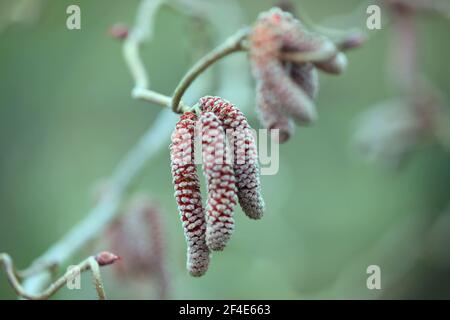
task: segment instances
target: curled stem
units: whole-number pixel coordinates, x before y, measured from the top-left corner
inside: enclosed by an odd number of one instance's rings
[[[45,299],[49,297],[62,287],[73,273],[69,272],[45,288],[51,281],[51,270],[60,266],[90,241],[99,235],[118,213],[118,208],[125,193],[129,188],[134,178],[138,175],[153,156],[164,146],[165,138],[170,135],[174,121],[173,115],[168,110],[162,112],[151,128],[144,135],[123,159],[111,176],[111,188],[89,212],[87,216],[58,241],[53,244],[46,252],[36,259],[29,269],[21,272],[15,270],[11,258],[6,254],[0,254],[0,262],[5,268],[9,281],[19,296],[29,299]],[[139,52],[140,47],[143,42],[150,39],[152,35],[154,16],[158,8],[163,4],[165,0],[142,0],[137,15],[135,25],[123,44],[123,54],[127,65],[134,81],[132,97],[170,108],[176,113],[180,113],[190,110],[189,106],[183,104],[181,100],[185,92],[197,77],[210,66],[231,53],[249,50],[246,42],[249,32],[249,28],[242,29],[232,36],[221,45],[209,53],[199,61],[190,69],[177,86],[172,98],[149,89],[150,83],[149,78]],[[318,52],[287,54],[280,59],[298,62],[310,62],[315,59],[321,61],[335,54],[337,49],[329,49]],[[98,263],[91,257],[77,265],[81,271],[91,270],[98,295],[100,299],[106,298],[100,276]],[[193,110],[198,112],[198,107],[194,106]]]
[[[248,27],[240,30],[235,34],[230,37],[222,44],[213,50],[201,59],[192,67],[188,71],[179,83],[174,92],[171,105],[172,109],[175,113],[181,113],[185,111],[180,105],[181,99],[185,92],[196,78],[210,66],[224,57],[234,52],[246,50],[243,43],[249,33]]]
[[[7,278],[10,284],[18,296],[25,299],[34,300],[44,300],[48,299],[64,286],[69,281],[79,274],[90,269],[92,273],[93,282],[96,289],[99,300],[106,300],[106,294],[104,290],[104,286],[101,278],[99,265],[94,256],[89,257],[74,267],[69,270],[62,276],[56,280],[40,293],[30,293],[24,288],[19,280],[18,271],[15,269],[14,264],[10,256],[4,252],[0,256],[0,262],[3,266],[6,272]]]
[[[95,258],[95,257],[91,256],[85,261],[86,263],[86,271],[88,267],[91,270],[92,274],[92,278],[94,286],[97,292],[98,298],[100,300],[105,300],[107,299],[100,271],[100,267],[98,263]]]
[[[247,40],[250,30],[249,28],[244,28],[228,38],[225,42],[211,51],[202,58],[192,67],[186,73],[174,91],[171,103],[172,110],[176,113],[182,113],[189,110],[189,107],[184,105],[181,101],[184,94],[189,87],[199,75],[216,62],[225,57],[233,53],[241,51],[249,51]],[[297,63],[318,62],[324,61],[334,57],[343,48],[341,43],[337,42],[328,41],[321,48],[315,51],[303,52],[290,52],[280,53],[280,60]],[[141,97],[148,97],[150,100],[156,96],[154,92],[141,93]],[[160,100],[167,103],[167,96]]]
[[[157,104],[164,107],[171,107],[172,99],[171,97],[162,94],[151,90],[135,87],[132,92],[132,97],[136,99],[142,100],[153,103]],[[181,102],[180,100],[179,106],[182,110],[186,110],[190,107]]]
[[[143,62],[140,56],[139,51],[140,47],[143,42],[152,38],[153,32],[153,25],[154,17],[158,9],[162,4],[163,0],[143,0],[139,5],[136,16],[136,22],[134,26],[124,42],[123,49],[123,54],[127,65],[135,83],[135,88],[143,88],[145,89],[149,87],[149,79]]]
[[[51,281],[51,274],[49,266],[59,267],[90,241],[99,235],[102,231],[115,217],[119,212],[118,208],[123,197],[134,179],[145,166],[163,147],[166,139],[170,134],[175,120],[171,112],[163,111],[148,130],[130,151],[126,154],[109,179],[111,186],[108,191],[90,211],[85,218],[76,225],[66,234],[39,257],[35,260],[25,274],[17,274],[24,279],[23,287],[28,294],[39,294]],[[138,9],[135,25],[126,40],[123,46],[124,57],[135,84],[132,95],[163,106],[170,106],[170,98],[147,89],[149,85],[149,78],[139,54],[139,49],[142,42],[151,38],[153,26],[153,18],[157,9],[163,2],[162,0],[142,0]]]
[[[144,64],[140,55],[140,48],[143,42],[151,40],[153,33],[153,23],[157,10],[164,4],[164,0],[143,0],[137,10],[136,21],[135,25],[124,42],[123,47],[123,54],[124,58],[135,84],[131,94],[133,98],[146,101],[152,103],[165,107],[169,107],[171,104],[171,98],[156,92],[149,89],[150,83],[148,75]],[[179,108],[183,108],[185,107],[182,103]]]

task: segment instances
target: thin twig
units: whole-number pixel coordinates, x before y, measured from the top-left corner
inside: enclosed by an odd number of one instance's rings
[[[128,67],[135,83],[135,88],[147,89],[149,86],[149,79],[146,70],[139,53],[140,46],[142,42],[151,40],[153,36],[153,23],[155,15],[159,7],[163,4],[163,0],[143,0],[138,7],[134,26],[124,42],[123,49],[123,54]]]
[[[115,217],[124,193],[126,192],[134,178],[138,175],[152,157],[156,155],[165,145],[166,141],[165,137],[169,137],[176,119],[169,109],[160,113],[152,126],[124,158],[117,167],[109,180],[110,186],[96,205],[83,220],[61,239],[53,245],[40,257],[34,261],[31,268],[39,269],[43,266],[60,266],[100,233]],[[171,99],[148,90],[149,80],[138,51],[140,43],[151,36],[152,24],[155,11],[163,2],[159,0],[143,0],[137,12],[136,23],[129,37],[124,44],[124,56],[135,83],[134,94],[145,96],[152,102],[168,106]],[[24,280],[24,287],[27,292],[37,294],[51,281],[51,272],[44,268],[41,272],[37,272]]]
[[[239,0],[216,1],[206,0],[173,0],[175,10],[184,14],[188,13],[194,22],[208,24],[208,27],[200,27],[203,35],[208,34],[209,40],[204,40],[195,47],[203,54],[206,45],[216,45],[233,34],[246,23]],[[253,104],[253,89],[251,73],[242,71],[248,69],[248,61],[244,55],[233,55],[228,58],[218,65],[216,69],[215,79],[211,80],[215,82],[217,96],[225,97],[240,106],[241,110]],[[202,74],[202,78],[209,75],[212,79],[212,74]],[[191,86],[188,90],[193,90]]]
[[[32,264],[36,266],[49,265],[56,265],[60,266],[89,242],[97,237],[101,232],[115,217],[120,203],[124,194],[129,187],[134,178],[139,174],[151,158],[166,146],[166,139],[170,134],[176,119],[175,115],[168,109],[161,112],[158,116],[153,125],[130,152],[125,157],[115,170],[109,181],[109,187],[98,203],[88,214],[83,220],[61,239],[52,246],[39,258]],[[30,292],[39,292],[50,280],[51,273],[45,270],[26,279],[23,286]]]
[[[135,85],[132,91],[132,97],[136,99],[142,100],[169,108],[171,104],[171,98],[162,94],[156,92],[149,89],[150,82],[143,62],[140,56],[139,50],[141,45],[144,41],[149,41],[153,36],[153,28],[152,24],[156,13],[159,8],[165,2],[162,0],[143,0],[140,5],[137,11],[136,24],[127,37],[124,42],[123,49],[123,54],[126,62],[134,81]],[[180,106],[181,110],[188,108],[181,103]]]
[[[221,45],[213,50],[196,63],[193,67],[189,69],[176,88],[173,95],[172,102],[172,110],[177,113],[183,112],[182,108],[179,106],[181,99],[185,92],[195,79],[210,66],[224,57],[232,53],[245,50],[243,43],[249,32],[248,27],[240,30],[235,34],[229,38]]]
[[[200,59],[194,66],[189,69],[177,86],[173,94],[171,106],[173,111],[176,113],[182,113],[188,109],[180,103],[183,96],[186,91],[196,78],[201,74],[209,67],[221,59],[233,53],[241,51],[248,51],[249,47],[247,41],[246,41],[250,31],[250,28],[243,28],[229,38],[222,44],[217,47]],[[290,52],[280,53],[280,60],[298,63],[319,62],[327,60],[339,53],[339,49],[342,45],[338,42],[327,41],[319,50],[306,52]]]
[[[170,97],[151,90],[135,87],[132,92],[132,97],[139,100],[142,100],[160,105],[166,107],[170,107],[171,105],[171,101],[172,101]]]
[[[31,300],[45,300],[49,298],[76,276],[87,270],[91,270],[92,274],[93,282],[97,292],[98,297],[101,301],[106,299],[106,295],[101,277],[99,265],[94,256],[92,256],[83,261],[69,270],[62,276],[52,283],[44,290],[41,293],[35,294],[30,293],[23,287],[18,278],[17,271],[15,270],[13,262],[11,258],[8,254],[2,253],[0,256],[0,262],[4,267],[9,282],[19,297]]]
[[[95,289],[96,289],[99,300],[105,300],[107,299],[100,271],[100,267],[98,263],[95,258],[91,256],[86,261],[87,264],[92,273],[92,278]]]
[[[161,112],[151,128],[144,135],[132,150],[125,156],[109,179],[109,187],[96,205],[83,220],[51,247],[41,256],[34,261],[24,274],[25,278],[22,287],[17,279],[19,273],[15,271],[8,256],[2,258],[13,286],[16,290],[20,289],[19,295],[25,297],[50,297],[54,287],[60,285],[59,279],[44,291],[42,291],[50,282],[52,268],[61,266],[90,241],[96,238],[117,215],[119,206],[125,193],[133,180],[142,170],[150,159],[161,150],[172,130],[176,117],[171,111],[178,113],[185,112],[189,107],[182,103],[181,99],[186,91],[197,77],[211,65],[231,53],[248,50],[245,42],[249,32],[248,28],[242,29],[204,57],[191,68],[183,78],[175,90],[172,98],[153,91],[149,89],[149,79],[139,53],[140,44],[152,37],[154,15],[164,0],[143,0],[139,7],[134,27],[124,42],[123,51],[125,60],[135,83],[132,93],[133,98],[140,99],[166,107],[172,107]],[[331,50],[325,52],[325,57],[323,52],[316,52],[302,57],[303,53],[280,58],[297,62],[307,62],[317,58],[317,53],[321,61],[331,55]],[[82,266],[93,270],[96,287],[100,297],[104,297],[97,265],[88,259],[82,263]]]

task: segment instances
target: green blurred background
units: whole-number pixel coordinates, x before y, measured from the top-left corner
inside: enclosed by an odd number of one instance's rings
[[[214,254],[209,271],[200,279],[189,277],[185,270],[185,243],[173,197],[168,149],[164,148],[141,175],[133,191],[148,191],[165,209],[165,236],[171,279],[171,298],[208,299],[425,298],[450,298],[450,225],[444,211],[450,199],[450,173],[449,156],[436,147],[429,147],[416,154],[402,170],[396,172],[378,164],[368,164],[361,160],[350,146],[355,117],[374,103],[396,94],[386,77],[387,52],[390,30],[388,25],[378,32],[367,32],[371,38],[364,47],[349,53],[349,68],[342,77],[320,75],[321,87],[317,102],[320,118],[315,127],[298,128],[294,137],[280,148],[280,169],[277,175],[261,177],[267,209],[264,219],[255,222],[246,218],[239,209],[236,215],[236,232],[225,252]],[[138,1],[82,1],[68,0],[30,1],[39,4],[40,14],[22,23],[11,23],[8,9],[15,0],[0,0],[0,252],[10,253],[19,267],[24,267],[84,217],[92,204],[92,189],[97,182],[110,174],[123,155],[147,129],[161,108],[134,100],[129,96],[133,83],[123,60],[120,42],[107,36],[107,28],[117,22],[133,23]],[[141,51],[150,74],[153,89],[169,95],[192,62],[198,48],[192,48],[192,35],[197,29],[190,18],[165,7],[157,15],[154,40]],[[442,18],[424,17],[420,21],[422,71],[448,98],[450,74],[449,22]],[[360,0],[295,1],[297,10],[319,21],[354,11]],[[111,298],[152,298],[152,294],[139,296],[123,282],[115,282],[113,273],[105,269],[106,290]],[[245,24],[251,24],[259,13],[271,7],[274,1],[239,0]],[[63,290],[55,297],[65,299],[94,298],[96,293],[89,284],[89,276],[85,274],[82,290]],[[72,31],[66,29],[66,7],[78,3],[82,13],[82,30]],[[381,266],[382,290],[368,290],[366,268],[373,264]],[[15,298],[2,271],[0,277],[0,298]],[[258,126],[254,105],[242,106],[254,127]],[[346,24],[364,26],[366,16],[362,12]],[[441,219],[445,222],[438,236],[429,236]],[[71,262],[77,262],[92,251],[88,248]],[[240,71],[247,76],[251,70],[248,66]],[[224,39],[214,37],[213,45]],[[216,94],[213,89],[201,94]],[[233,101],[233,93],[226,99]]]

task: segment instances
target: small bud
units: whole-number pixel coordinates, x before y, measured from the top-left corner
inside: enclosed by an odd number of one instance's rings
[[[102,251],[104,252],[101,252],[95,256],[95,259],[99,265],[100,266],[106,266],[114,263],[115,261],[120,260],[120,257],[112,253],[107,251]]]
[[[121,23],[118,23],[113,25],[108,29],[108,35],[112,37],[117,39],[122,40],[126,39],[129,33],[129,27]]]

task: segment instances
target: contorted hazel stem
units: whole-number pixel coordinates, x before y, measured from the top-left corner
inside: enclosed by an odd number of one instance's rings
[[[233,167],[236,180],[238,199],[244,213],[249,217],[253,219],[259,219],[263,216],[264,210],[264,202],[261,193],[258,158],[255,140],[251,129],[243,113],[231,103],[219,97],[207,96],[200,99],[200,107],[203,112],[213,112],[219,119],[229,138],[233,156]]]
[[[223,250],[228,242],[234,230],[234,220],[233,218],[234,208],[237,202],[237,188],[232,165],[230,161],[229,149],[226,140],[225,132],[219,119],[213,112],[203,112],[200,118],[202,138],[202,149],[203,171],[207,185],[208,196],[206,210],[206,243],[211,250],[218,251]]]
[[[249,49],[252,71],[257,83],[257,105],[259,109],[261,122],[267,129],[280,129],[279,142],[285,142],[293,134],[293,125],[290,118],[302,125],[312,124],[317,118],[316,108],[313,101],[317,93],[319,85],[317,79],[316,68],[328,73],[337,74],[342,72],[345,68],[347,63],[345,55],[338,50],[332,41],[323,36],[308,32],[303,25],[290,14],[278,8],[273,8],[267,12],[261,14],[253,27],[249,37]],[[303,61],[285,62],[281,58],[300,53],[303,55]]]
[[[210,259],[210,252],[205,239],[206,224],[204,211],[202,205],[200,189],[200,183],[194,161],[194,134],[197,117],[193,112],[186,112],[181,116],[171,137],[172,142],[170,147],[171,155],[171,165],[175,194],[187,244],[187,268],[189,273],[193,276],[201,276],[207,271]]]

